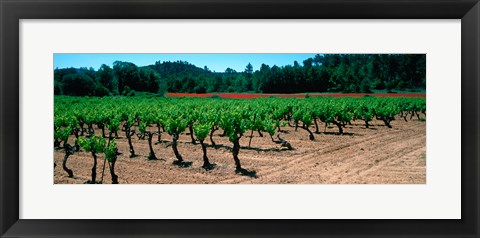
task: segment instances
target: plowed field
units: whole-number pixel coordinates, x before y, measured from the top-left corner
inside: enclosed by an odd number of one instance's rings
[[[369,129],[360,121],[355,121],[344,128],[345,135],[336,135],[337,127],[320,125],[320,133],[316,134],[314,142],[309,140],[307,131],[287,126],[282,128],[281,137],[290,142],[294,149],[288,150],[272,142],[267,132],[261,138],[257,132],[253,133],[251,147],[248,147],[250,131],[245,134],[240,141],[241,147],[239,157],[243,167],[252,172],[249,176],[236,174],[231,151],[232,146],[227,137],[221,137],[222,131],[216,131],[214,137],[217,147],[212,147],[209,140],[204,141],[208,144],[208,158],[217,165],[213,170],[207,171],[202,168],[202,150],[199,144],[193,145],[189,135],[181,134],[178,148],[185,161],[193,162],[190,167],[179,167],[173,164],[175,156],[170,145],[171,137],[166,133],[162,133],[162,141],[154,145],[155,154],[161,160],[149,161],[146,157],[149,151],[147,140],[140,140],[134,135],[133,144],[137,157],[129,159],[128,146],[124,132],[119,132],[117,143],[120,153],[115,168],[120,184],[237,184],[242,183],[269,184],[426,184],[426,122],[414,120],[406,122],[398,117],[392,124],[393,128],[388,128],[380,121],[373,121]],[[90,154],[82,151],[70,156],[66,165],[74,172],[74,178],[68,178],[66,172],[62,170],[63,150],[57,149],[54,153],[54,158],[57,165],[54,171],[54,182],[59,184],[70,183],[83,183],[90,179],[93,160]],[[97,170],[97,180],[101,180],[104,157],[100,153]],[[110,173],[107,165],[102,183],[111,183]],[[101,131],[97,129],[94,134],[101,135]],[[310,130],[316,131],[313,125]],[[73,143],[73,135],[69,141]]]

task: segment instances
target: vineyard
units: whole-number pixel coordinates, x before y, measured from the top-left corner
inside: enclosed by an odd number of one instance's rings
[[[54,104],[54,151],[55,183],[271,183],[425,183],[425,141],[426,99],[401,97],[337,97],[228,99],[216,98],[123,97],[109,97],[99,98],[56,96]],[[376,178],[370,180],[366,175]]]

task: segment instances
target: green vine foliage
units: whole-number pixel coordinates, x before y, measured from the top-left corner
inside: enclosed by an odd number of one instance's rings
[[[116,140],[114,138],[105,149],[105,158],[106,158],[108,162],[112,163],[116,158],[117,154]]]
[[[100,153],[104,152],[106,144],[106,140],[103,137],[99,136],[92,136],[94,137],[86,138],[81,137],[78,139],[78,143],[86,152]]]
[[[200,98],[131,97],[82,98],[78,97],[55,96],[55,106],[54,135],[55,139],[64,140],[77,128],[98,124],[104,125],[109,131],[117,131],[124,122],[131,126],[139,121],[139,132],[145,132],[150,127],[162,126],[169,134],[180,134],[185,131],[187,127],[192,126],[197,140],[204,139],[208,131],[218,127],[224,130],[230,141],[240,138],[248,130],[266,131],[271,135],[275,133],[275,128],[283,127],[290,122],[298,122],[300,126],[311,126],[316,119],[324,123],[337,123],[344,124],[356,120],[370,121],[376,118],[391,120],[401,112],[421,113],[424,118],[426,114],[426,98],[380,98],[371,96],[359,98],[345,97],[341,98],[323,97],[295,98],[224,99]]]

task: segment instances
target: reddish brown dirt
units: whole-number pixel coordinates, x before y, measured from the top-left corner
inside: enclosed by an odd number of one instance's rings
[[[202,167],[202,152],[200,144],[193,145],[190,141],[190,135],[181,134],[178,148],[185,161],[193,162],[191,167],[183,168],[173,165],[174,155],[170,145],[171,137],[166,133],[162,133],[162,143],[154,145],[156,156],[164,160],[147,161],[148,149],[147,140],[139,140],[135,135],[133,142],[135,151],[139,156],[135,158],[129,158],[128,147],[124,132],[119,132],[118,147],[122,154],[118,158],[115,169],[121,184],[234,184],[243,183],[266,184],[426,184],[426,123],[415,119],[407,122],[398,118],[392,124],[393,128],[388,128],[379,121],[370,122],[374,125],[367,129],[361,121],[356,121],[344,129],[346,135],[336,135],[337,127],[327,127],[324,134],[324,124],[319,125],[321,133],[315,135],[315,141],[308,140],[308,132],[299,128],[297,132],[287,125],[282,137],[291,143],[295,150],[289,151],[272,142],[267,133],[261,138],[255,131],[252,141],[252,148],[247,148],[250,132],[242,137],[239,157],[243,168],[256,172],[257,178],[234,173],[234,162],[230,151],[232,146],[227,137],[220,137],[222,131],[216,131],[214,141],[219,145],[217,149],[208,146],[208,158],[218,166],[214,169],[206,172]],[[54,155],[57,166],[54,171],[54,182],[59,184],[72,183],[83,183],[90,179],[93,160],[90,154],[82,151],[69,157],[67,165],[74,173],[74,178],[69,178],[61,166],[64,151],[56,149]],[[101,179],[104,154],[98,156],[97,180]],[[111,177],[107,165],[103,183],[111,183]],[[95,134],[100,135],[100,131],[96,129]],[[73,144],[73,136],[69,140]],[[315,131],[314,125],[310,130]],[[210,145],[208,138],[205,142]]]

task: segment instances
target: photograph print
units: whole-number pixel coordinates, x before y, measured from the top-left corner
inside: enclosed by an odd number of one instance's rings
[[[301,54],[237,54],[74,54],[54,54],[54,129],[53,148],[54,184],[426,184],[426,54],[325,54],[321,53]]]

